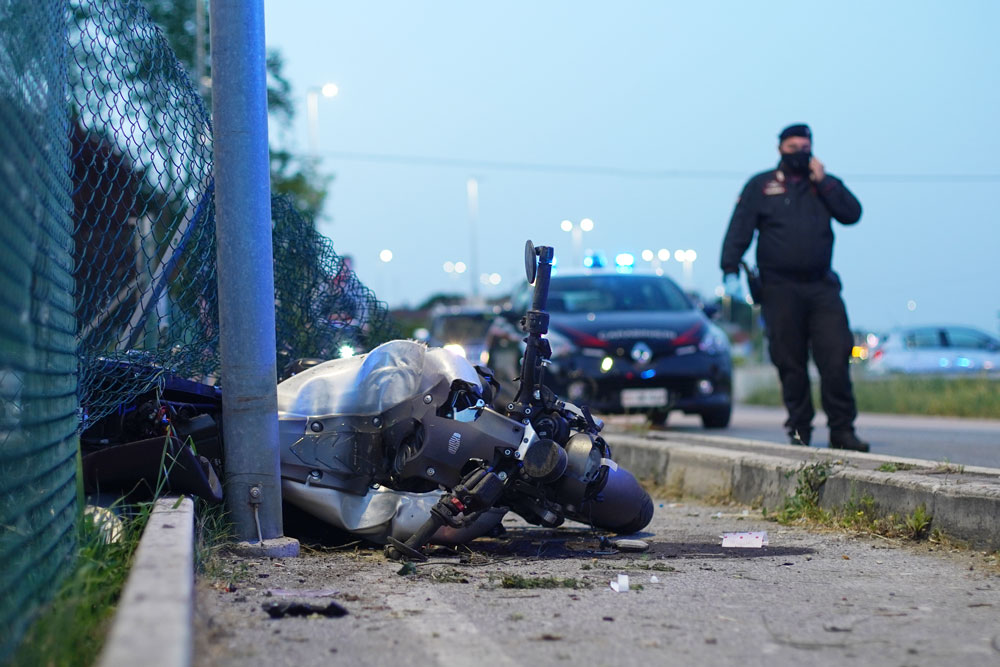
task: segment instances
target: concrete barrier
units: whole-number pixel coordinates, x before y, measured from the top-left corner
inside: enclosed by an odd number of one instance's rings
[[[675,435],[654,432],[643,438],[609,431],[604,437],[611,443],[615,460],[641,479],[649,480],[677,494],[713,500],[727,499],[775,510],[782,508],[785,499],[795,493],[799,472],[805,466],[825,463],[829,465],[829,476],[819,490],[819,506],[825,509],[837,509],[866,497],[873,499],[875,510],[884,515],[909,516],[921,505],[932,518],[931,525],[951,537],[978,548],[1000,549],[1000,470],[990,468],[949,466],[922,460],[775,444],[704,435]],[[896,464],[896,473],[877,470],[886,463]]]
[[[194,513],[192,499],[168,497],[156,501],[134,557],[132,567],[118,606],[111,630],[97,664],[101,667],[186,667],[191,664],[193,647],[192,618],[194,587],[193,557]]]

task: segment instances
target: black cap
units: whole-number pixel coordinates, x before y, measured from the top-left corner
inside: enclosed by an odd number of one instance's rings
[[[794,124],[783,129],[779,135],[779,143],[790,137],[802,137],[812,140],[811,131],[808,125],[804,124]]]

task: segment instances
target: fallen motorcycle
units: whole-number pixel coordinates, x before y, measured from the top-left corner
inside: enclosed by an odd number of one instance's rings
[[[568,519],[620,534],[636,533],[649,523],[654,509],[650,498],[631,473],[614,463],[609,446],[600,434],[604,424],[586,409],[558,398],[543,382],[550,354],[546,305],[554,249],[526,242],[525,271],[534,290],[532,304],[520,323],[526,336],[517,394],[511,401],[495,406],[497,384],[488,368],[476,366],[446,350],[407,340],[389,341],[363,356],[328,361],[305,370],[278,384],[281,471],[283,500],[341,529],[386,545],[389,557],[424,560],[423,548],[429,543],[464,543],[495,528],[508,510],[534,524],[553,528]]]

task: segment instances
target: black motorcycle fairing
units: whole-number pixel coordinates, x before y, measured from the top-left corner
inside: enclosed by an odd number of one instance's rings
[[[523,439],[524,430],[523,426],[487,408],[482,408],[474,421],[466,422],[435,415],[425,416],[421,422],[422,445],[416,456],[410,457],[398,471],[398,478],[403,479],[414,477],[421,478],[451,487],[462,481],[469,460],[492,462],[499,457],[512,457]]]

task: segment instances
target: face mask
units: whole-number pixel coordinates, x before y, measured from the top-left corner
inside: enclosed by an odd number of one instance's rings
[[[801,151],[799,152],[782,154],[781,162],[788,171],[794,174],[806,174],[809,170],[809,164],[812,156],[810,151]]]

